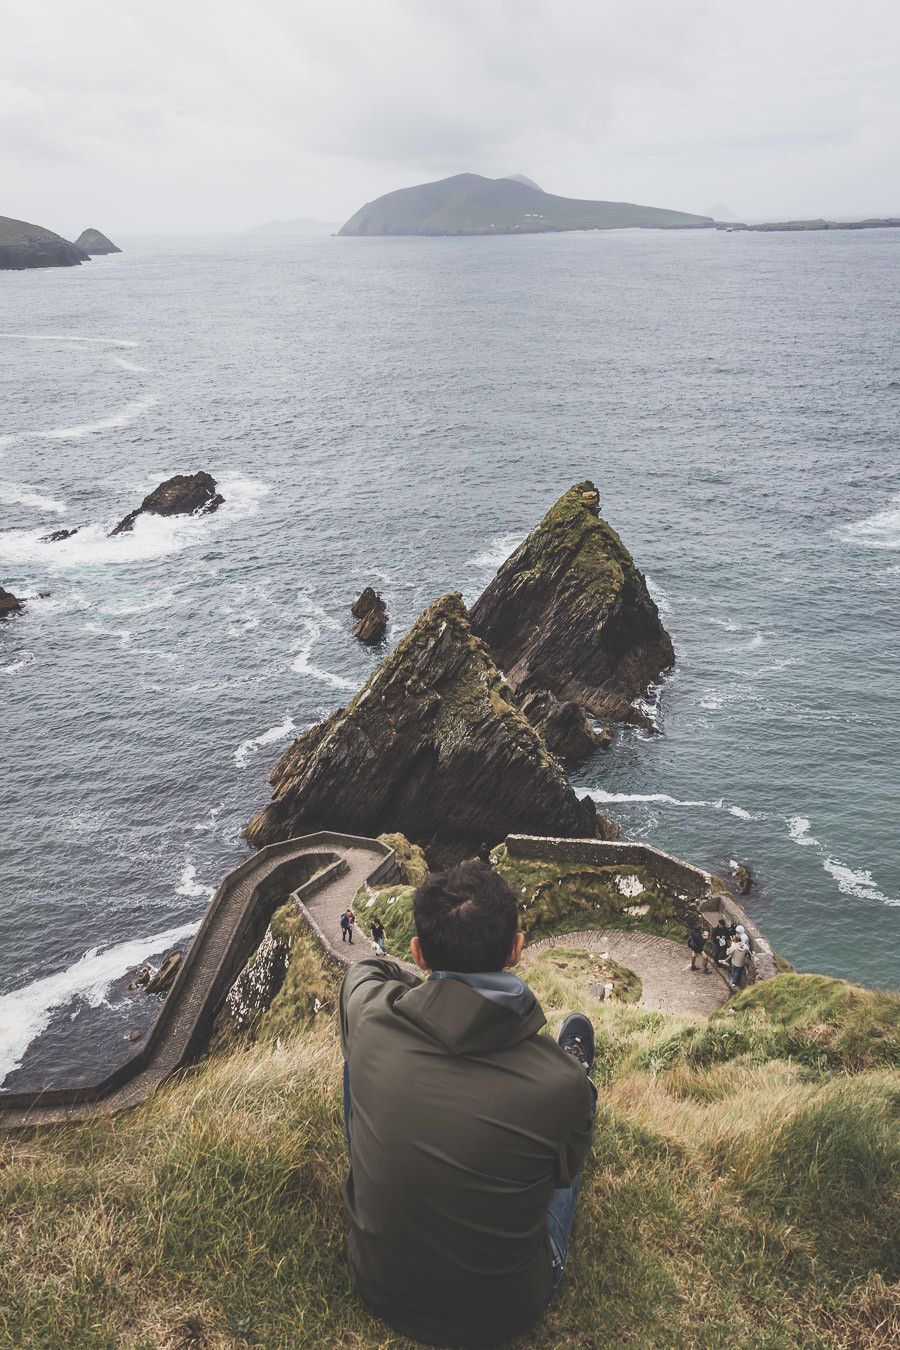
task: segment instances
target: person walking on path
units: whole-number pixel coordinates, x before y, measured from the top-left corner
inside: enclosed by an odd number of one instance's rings
[[[373,947],[378,949],[382,955],[386,955],[385,930],[383,925],[379,917],[375,916],[372,921],[371,928]]]
[[[352,909],[349,908],[341,915],[340,922],[342,938],[342,942],[347,941],[352,945],[353,941],[353,932],[355,924],[355,915]]]
[[[709,959],[706,953],[705,946],[709,933],[700,924],[699,920],[694,920],[686,943],[692,952],[690,969],[694,971],[698,969],[696,962],[698,957],[702,958],[703,964],[702,969],[704,974],[709,974]]]
[[[516,893],[497,872],[474,860],[427,878],[413,895],[416,935],[410,946],[422,979],[389,960],[369,958],[348,969],[340,993],[340,1025],[344,1060],[344,1120],[351,1166],[343,1194],[350,1224],[348,1253],[352,1285],[370,1308],[399,1332],[423,1343],[487,1348],[528,1332],[540,1318],[564,1275],[582,1167],[591,1145],[596,1091],[588,1076],[594,1059],[594,1028],[582,1013],[566,1017],[557,1041],[538,1034],[547,1019],[530,989],[511,971],[524,951]]]
[[[749,948],[743,944],[739,933],[728,948],[727,954],[730,964],[730,987],[732,992],[736,992],[742,982],[745,970],[746,963],[749,957]]]

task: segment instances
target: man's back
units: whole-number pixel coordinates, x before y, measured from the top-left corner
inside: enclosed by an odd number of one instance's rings
[[[549,1038],[536,1035],[546,1019],[530,991],[514,975],[436,975],[422,983],[387,961],[361,962],[347,974],[341,996],[341,1019],[351,1098],[352,1169],[344,1193],[351,1224],[349,1251],[354,1284],[374,1310],[400,1330],[422,1341],[486,1346],[512,1337],[535,1323],[550,1297],[552,1266],[545,1219],[553,1189],[571,1185],[591,1141],[592,1098],[584,1070]]]

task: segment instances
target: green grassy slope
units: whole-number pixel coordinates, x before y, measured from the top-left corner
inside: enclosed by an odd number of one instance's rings
[[[579,200],[556,196],[512,179],[488,179],[476,174],[462,174],[390,193],[362,207],[338,232],[343,235],[420,234],[424,235],[528,233],[637,227],[648,228],[695,228],[712,226],[712,218],[628,203]]]
[[[597,1023],[600,1101],[596,1137],[580,1200],[571,1265],[562,1296],[521,1350],[644,1348],[648,1350],[810,1350],[814,1347],[881,1350],[900,1334],[896,1213],[900,1073],[858,1058],[853,1073],[818,1060],[803,1063],[780,1039],[823,1008],[838,1019],[842,1001],[878,1009],[875,1020],[897,1044],[900,1000],[805,976],[781,976],[766,987],[764,1003],[744,994],[733,1011],[696,1026],[626,1005],[597,1003],[586,991],[589,965],[558,949],[541,957],[528,973],[554,1027],[571,1007],[585,1006]],[[341,1120],[340,1055],[335,1013],[338,973],[324,965],[297,917],[283,912],[278,922],[294,939],[287,981],[252,1038],[229,1045],[124,1118],[0,1140],[0,1345],[84,1349],[117,1347],[407,1347],[408,1343],[368,1315],[347,1286],[340,1193],[345,1167]]]

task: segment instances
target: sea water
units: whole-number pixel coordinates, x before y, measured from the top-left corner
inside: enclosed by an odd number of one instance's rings
[[[624,830],[719,873],[746,862],[757,878],[747,906],[778,950],[798,967],[896,988],[900,950],[898,602],[900,539],[899,231],[797,234],[623,232],[487,239],[216,239],[123,241],[126,251],[79,268],[0,274],[0,583],[30,599],[24,615],[0,624],[3,771],[0,780],[0,1073],[88,1073],[123,1056],[154,1002],[123,989],[125,972],[190,937],[222,875],[246,853],[240,829],[268,796],[267,775],[292,738],[349,698],[380,659],[351,638],[350,602],[370,582],[387,596],[394,644],[428,602],[451,588],[473,601],[505,557],[568,485],[589,477],[648,581],[677,648],[677,667],[646,699],[661,734],[625,729],[575,779]],[[166,476],[204,469],[216,476],[226,505],[206,519],[139,518],[133,533],[109,539],[111,526]],[[77,524],[78,535],[50,545],[41,536]]]

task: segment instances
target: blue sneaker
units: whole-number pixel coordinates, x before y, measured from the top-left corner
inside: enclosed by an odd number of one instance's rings
[[[594,1031],[591,1021],[583,1013],[573,1013],[565,1018],[558,1036],[558,1043],[565,1052],[570,1055],[589,1073],[593,1065],[595,1054],[595,1040]]]

